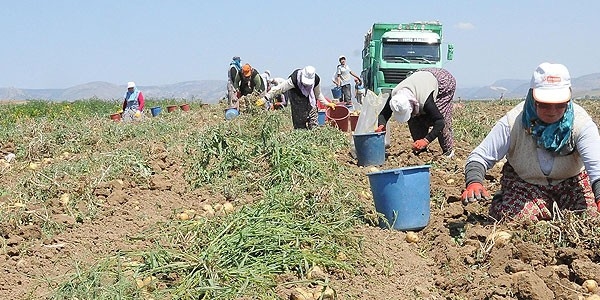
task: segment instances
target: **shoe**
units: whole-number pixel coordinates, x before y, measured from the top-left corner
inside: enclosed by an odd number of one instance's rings
[[[445,156],[447,158],[453,158],[455,153],[453,149],[448,151],[444,153],[443,152],[443,156]]]

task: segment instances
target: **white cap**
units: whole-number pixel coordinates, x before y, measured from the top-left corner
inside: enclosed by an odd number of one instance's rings
[[[569,72],[565,66],[561,64],[555,64],[544,62],[537,67],[533,74],[531,81],[531,87],[533,90],[533,97],[536,101],[546,103],[561,103],[568,102],[571,97],[571,80]]]
[[[412,112],[412,107],[409,100],[407,96],[402,93],[398,93],[391,97],[390,103],[390,107],[394,113],[394,117],[397,121],[402,123],[406,122],[410,119]]]
[[[341,60],[343,57],[345,59],[346,58],[345,55],[340,55],[338,59],[339,60]]]
[[[127,84],[127,88],[135,88],[135,82],[128,82]]]
[[[301,71],[301,80],[304,85],[313,85],[315,81],[316,69],[312,66],[305,66]]]

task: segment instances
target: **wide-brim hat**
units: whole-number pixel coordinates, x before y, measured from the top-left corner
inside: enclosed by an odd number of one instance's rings
[[[406,122],[410,119],[412,112],[412,107],[409,100],[407,96],[401,93],[396,93],[390,100],[390,107],[393,112],[393,116],[397,121],[402,123]]]
[[[304,85],[313,85],[315,81],[316,69],[312,66],[305,66],[301,71],[301,80]]]

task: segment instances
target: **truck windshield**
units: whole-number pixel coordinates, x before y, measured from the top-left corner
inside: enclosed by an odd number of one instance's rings
[[[412,43],[384,42],[382,51],[384,60],[392,62],[407,62],[426,63],[439,62],[440,60],[439,44]]]

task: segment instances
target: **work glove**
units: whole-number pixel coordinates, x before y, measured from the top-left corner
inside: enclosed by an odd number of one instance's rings
[[[258,98],[260,99],[256,100],[255,105],[259,107],[260,107],[264,106],[266,102],[265,98]]]
[[[141,110],[140,112],[139,110],[135,112],[134,115],[135,118],[140,118],[141,116]]]
[[[486,199],[490,198],[490,195],[480,182],[471,182],[466,188],[463,192],[461,196],[462,201],[465,205],[470,202],[474,202],[483,199],[481,198]]]
[[[425,149],[428,146],[429,142],[427,139],[423,138],[416,141],[412,144],[412,147],[413,151],[421,151]]]
[[[386,129],[385,125],[379,125],[375,130],[375,132],[385,132],[386,130]]]
[[[281,108],[282,107],[282,103],[280,102],[275,102],[274,105],[275,108]]]
[[[336,104],[332,102],[330,102],[325,105],[333,110],[337,109],[336,108]]]

